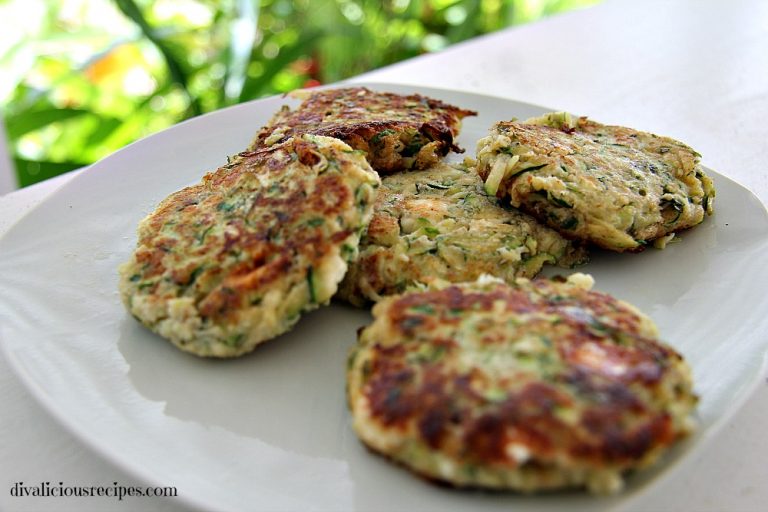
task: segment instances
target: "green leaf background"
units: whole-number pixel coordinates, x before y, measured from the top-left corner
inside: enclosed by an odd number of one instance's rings
[[[320,83],[331,83],[490,32],[563,11],[595,4],[598,0],[182,0],[175,2],[156,2],[149,0],[65,0],[3,0],[0,4],[0,17],[12,26],[24,25],[23,38],[0,34],[0,71],[6,84],[0,90],[0,103],[20,187],[90,164],[129,143],[185,119],[229,105]]]

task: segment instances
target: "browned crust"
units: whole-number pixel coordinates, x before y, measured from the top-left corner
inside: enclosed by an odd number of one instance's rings
[[[563,455],[576,467],[629,469],[638,466],[651,455],[684,435],[672,419],[657,389],[683,359],[677,352],[644,334],[638,313],[605,294],[577,289],[540,280],[523,289],[500,284],[490,291],[478,292],[453,286],[440,290],[406,294],[389,302],[381,314],[388,324],[387,339],[366,339],[366,375],[362,390],[370,409],[371,419],[390,430],[395,430],[464,464],[492,468],[517,467],[504,450],[511,442],[523,443],[534,455],[526,464],[540,465],[545,470],[555,468]],[[507,384],[504,398],[491,401],[477,391],[488,380],[481,367],[462,373],[446,362],[460,357],[462,340],[449,338],[439,326],[456,325],[466,320],[466,315],[483,314],[527,319],[521,326],[510,328],[508,337],[492,329],[481,335],[474,349],[511,346],[524,336],[547,335],[554,346],[551,356],[564,362],[558,372],[546,376],[511,370],[502,380]],[[438,361],[414,361],[413,352],[428,343],[444,353]],[[576,425],[568,425],[557,413],[558,409],[574,409],[579,415]],[[696,402],[689,389],[681,384],[679,397]],[[618,375],[612,370],[624,366],[628,369]],[[593,356],[596,349],[602,354],[596,361]]]
[[[296,110],[282,109],[257,134],[251,148],[263,147],[276,129],[284,130],[275,142],[280,142],[294,135],[306,133],[334,137],[342,140],[355,149],[365,151],[372,166],[381,173],[389,173],[411,168],[425,168],[450,151],[463,152],[455,143],[463,117],[477,115],[474,111],[459,108],[418,94],[404,95],[372,91],[363,87],[324,90],[312,93]],[[413,141],[412,147],[400,147]]]
[[[309,168],[320,160],[315,145],[304,140],[294,139],[290,143],[239,154],[233,162],[206,175],[201,183],[184,189],[166,198],[142,224],[135,256],[137,281],[149,281],[155,284],[140,290],[141,294],[167,294],[168,299],[192,286],[200,314],[203,319],[236,321],[236,315],[267,286],[291,273],[297,265],[313,265],[320,261],[338,244],[354,232],[351,227],[328,236],[321,226],[303,225],[309,213],[320,218],[332,219],[354,208],[354,198],[342,173],[323,173],[312,179],[312,191],[279,179],[293,157]],[[235,194],[250,205],[231,212],[224,206]],[[194,263],[180,269],[180,263],[195,256],[204,257],[203,268]],[[281,189],[272,195],[260,180],[260,175]],[[212,226],[227,227],[222,233],[206,234]],[[237,262],[230,261],[236,253]],[[168,280],[175,286],[167,287]]]

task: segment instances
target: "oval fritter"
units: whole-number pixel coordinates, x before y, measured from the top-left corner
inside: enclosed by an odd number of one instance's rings
[[[293,96],[304,100],[297,109],[291,110],[286,106],[273,117],[267,125],[260,130],[252,144],[252,149],[282,141],[297,134],[308,133],[339,138],[354,148],[365,151],[372,167],[382,175],[408,169],[423,169],[437,162],[450,151],[463,152],[455,143],[463,117],[477,115],[473,111],[462,109],[418,94],[404,95],[373,91],[363,87],[296,91]]]
[[[624,471],[651,465],[673,443],[689,433],[693,423],[689,416],[698,398],[693,394],[689,367],[678,353],[658,340],[654,323],[631,305],[590,289],[592,279],[577,273],[566,282],[519,279],[513,287],[487,275],[473,283],[455,284],[383,299],[374,308],[374,322],[360,333],[357,346],[350,352],[347,377],[348,401],[356,433],[367,446],[427,477],[460,486],[476,486],[527,492],[585,486],[596,494],[620,490]]]
[[[697,225],[712,211],[715,189],[712,181],[704,172],[699,163],[700,155],[687,146],[673,139],[618,126],[607,126],[582,117],[576,119],[565,113],[553,113],[523,122],[499,122],[492,128],[491,134],[478,142],[477,154],[479,169],[489,193],[508,198],[513,206],[523,209],[568,237],[585,240],[613,251],[640,250],[654,239],[659,248],[676,232]]]
[[[355,258],[360,234],[371,217],[375,189],[381,182],[362,154],[336,139],[306,135],[274,147],[240,154],[233,162],[205,176],[200,183],[170,195],[139,225],[137,246],[130,260],[120,268],[120,291],[126,307],[137,319],[181,349],[202,356],[233,357],[250,351],[258,344],[289,330],[303,312],[329,301],[346,271],[348,260]]]
[[[424,283],[436,278],[454,282],[471,281],[483,274],[490,274],[512,282],[517,277],[534,277],[546,262],[569,267],[586,261],[586,251],[524,213],[501,207],[496,199],[486,194],[481,180],[473,168],[441,163],[426,170],[401,173],[384,177],[375,200],[373,217],[360,245],[360,256],[351,266],[336,296],[357,305],[378,300],[383,296],[401,293],[416,283]]]

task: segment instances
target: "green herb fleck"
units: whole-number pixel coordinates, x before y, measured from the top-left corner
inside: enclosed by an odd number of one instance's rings
[[[445,354],[447,350],[445,346],[443,345],[439,345],[435,347],[434,348],[430,356],[430,361],[434,362],[440,359]]]
[[[676,199],[665,199],[660,202],[660,207],[662,211],[662,215],[668,225],[675,222],[680,218],[683,210],[683,204]]]
[[[372,371],[372,366],[370,361],[366,360],[363,364],[362,369],[362,374],[363,380],[367,380],[367,378],[371,375]]]
[[[578,224],[578,220],[574,217],[570,217],[564,221],[560,224],[563,229],[570,230],[575,228]]]
[[[306,278],[309,291],[310,299],[311,304],[317,302],[316,292],[314,286],[314,271],[312,266],[309,266],[307,270]]]
[[[382,138],[386,137],[395,133],[395,131],[391,129],[385,129],[372,137],[370,141],[371,145],[382,145]]]
[[[196,236],[196,238],[199,244],[202,245],[205,239],[208,234],[213,228],[213,226],[208,226],[210,227],[206,228],[203,232]]]
[[[187,285],[192,285],[203,271],[205,267],[201,266],[197,266],[191,273]]]
[[[421,313],[430,314],[430,315],[435,313],[434,307],[432,305],[428,304],[418,304],[408,308],[412,311],[421,312]]]
[[[351,260],[355,255],[357,252],[356,247],[346,243],[342,245],[341,250],[342,254],[347,261]]]
[[[368,191],[371,189],[365,184],[361,184],[356,188],[355,193],[355,201],[359,208],[363,209],[367,206],[368,202],[367,200],[368,196]]]
[[[530,172],[538,170],[543,168],[547,166],[548,164],[544,163],[546,164],[535,165],[516,171],[516,174],[520,174],[526,172]],[[560,167],[567,173],[567,169],[563,166]]]
[[[239,333],[230,336],[224,340],[224,344],[232,348],[235,348],[240,346],[244,340],[245,336],[243,333]]]
[[[573,208],[573,206],[566,201],[550,194],[549,193],[548,198],[549,200],[556,205],[565,208]]]

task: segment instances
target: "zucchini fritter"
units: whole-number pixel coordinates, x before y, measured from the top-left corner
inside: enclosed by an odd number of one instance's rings
[[[464,117],[477,115],[472,111],[462,109],[417,94],[407,95],[372,91],[363,87],[313,91],[299,91],[291,94],[304,100],[296,110],[291,110],[286,106],[273,117],[267,125],[260,130],[252,144],[252,149],[282,141],[297,134],[308,133],[339,138],[354,148],[365,152],[371,165],[378,173],[385,174],[410,169],[424,169],[437,162],[450,151],[463,152],[454,142]]]
[[[385,298],[374,307],[374,322],[360,333],[358,344],[350,352],[347,375],[348,401],[356,433],[368,447],[402,464],[421,475],[458,486],[482,487],[527,492],[585,486],[595,494],[619,491],[624,472],[653,464],[670,445],[689,433],[694,423],[689,416],[698,399],[693,393],[689,367],[677,352],[657,340],[657,330],[650,319],[628,304],[590,289],[592,278],[576,273],[566,282],[520,279],[512,286],[485,275],[473,283],[436,286],[429,290]]]
[[[442,163],[425,170],[384,176],[374,204],[374,215],[360,245],[360,257],[352,263],[337,296],[359,306],[387,295],[401,293],[410,286],[437,278],[453,282],[471,281],[485,273],[511,281],[518,277],[534,277],[547,262],[569,268],[586,260],[586,251],[524,213],[500,206],[497,199],[484,193],[482,181],[473,169]]]
[[[621,252],[642,250],[646,244],[656,240],[659,247],[676,232],[699,224],[712,209],[715,192],[713,182],[703,171],[699,163],[700,155],[687,146],[673,139],[618,126],[603,125],[583,117],[576,119],[565,113],[553,113],[523,122],[499,122],[492,128],[491,134],[477,142],[478,169],[486,184],[487,191],[500,197],[508,197],[512,205],[528,212],[569,238],[585,240],[607,249]]]
[[[170,195],[139,224],[137,246],[129,262],[120,267],[120,291],[126,307],[137,319],[181,349],[201,356],[234,357],[250,351],[258,344],[289,330],[303,313],[329,301],[346,271],[348,262],[356,256],[360,233],[370,220],[375,189],[381,182],[361,153],[333,138],[305,135],[272,147],[239,154],[232,163],[206,175],[200,183]]]

